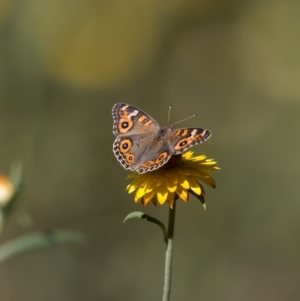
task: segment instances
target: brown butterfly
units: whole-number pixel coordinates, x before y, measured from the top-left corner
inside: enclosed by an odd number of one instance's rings
[[[113,122],[113,132],[116,137],[113,146],[114,153],[117,159],[125,169],[136,171],[140,174],[157,169],[169,161],[171,156],[181,153],[195,145],[203,142],[210,138],[211,134],[210,130],[199,128],[184,128],[173,130],[171,124],[161,128],[158,122],[146,113],[136,107],[122,103],[116,103],[112,110]]]

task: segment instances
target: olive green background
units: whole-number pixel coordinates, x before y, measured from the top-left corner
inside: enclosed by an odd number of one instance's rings
[[[257,1],[212,0],[144,1],[40,0],[16,1],[0,0],[0,170],[5,173],[16,159],[23,159],[25,190],[19,206],[15,211],[1,239],[0,244],[35,230],[58,228],[83,232],[90,239],[87,246],[64,245],[42,251],[24,254],[2,263],[0,269],[0,301],[39,300],[117,300],[146,301],[161,300],[165,249],[160,230],[155,226],[140,220],[130,220],[123,226],[123,218],[132,211],[140,210],[167,222],[168,206],[134,205],[133,196],[126,193],[127,175],[112,153],[113,142],[111,108],[117,102],[125,102],[143,109],[163,125],[167,123],[168,104],[173,103],[171,118],[174,122],[198,112],[198,116],[179,125],[209,128],[213,134],[209,141],[193,148],[196,154],[204,154],[217,161],[222,170],[212,173],[218,188],[206,187],[207,213],[193,196],[187,204],[178,202],[171,301],[196,300],[264,301],[299,300],[300,259],[299,141],[300,119],[300,22],[299,18],[300,2],[291,0]]]

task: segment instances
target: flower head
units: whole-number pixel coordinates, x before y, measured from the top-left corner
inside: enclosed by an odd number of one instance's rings
[[[133,182],[126,187],[129,194],[135,191],[135,203],[141,202],[145,206],[151,202],[156,205],[158,201],[161,205],[167,202],[172,209],[174,199],[179,198],[186,203],[189,198],[189,193],[190,193],[198,197],[204,205],[204,198],[205,194],[203,186],[198,182],[200,181],[212,187],[215,187],[215,182],[210,175],[211,171],[220,169],[216,166],[216,162],[211,159],[207,159],[205,155],[202,155],[193,157],[193,151],[189,151],[181,155],[173,155],[169,161],[159,169],[142,174],[135,172],[128,176],[135,179]]]

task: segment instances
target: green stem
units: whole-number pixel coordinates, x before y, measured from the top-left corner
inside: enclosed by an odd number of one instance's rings
[[[172,210],[170,207],[169,212],[168,230],[167,245],[165,261],[165,267],[164,282],[163,297],[162,301],[169,301],[170,297],[171,290],[172,262],[173,244],[174,230],[175,222],[176,202],[176,200],[174,200],[173,206]]]

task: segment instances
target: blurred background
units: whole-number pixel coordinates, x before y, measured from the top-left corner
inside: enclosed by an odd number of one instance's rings
[[[0,263],[1,301],[38,300],[142,300],[146,301],[161,300],[165,249],[160,230],[152,224],[137,219],[122,223],[125,216],[132,211],[143,211],[167,222],[168,206],[134,205],[133,197],[124,191],[130,181],[125,179],[128,174],[114,157],[112,150],[113,142],[111,108],[117,102],[125,102],[143,109],[164,126],[167,122],[168,104],[174,105],[170,121],[174,122],[198,112],[198,116],[179,125],[209,128],[214,134],[209,141],[192,149],[198,154],[204,154],[217,161],[222,170],[212,173],[218,188],[206,187],[207,213],[193,196],[188,203],[178,203],[175,237],[172,301],[193,300],[273,300],[300,300],[300,266],[299,262],[300,240],[298,165],[300,117],[300,2],[291,0],[236,1],[232,0],[123,1],[67,0],[0,0],[0,170],[5,173],[16,159],[23,160],[25,188],[21,200],[0,240],[1,244],[35,230],[58,228],[83,232],[90,239],[87,246],[65,245],[38,252],[27,253]],[[32,223],[19,223],[23,216],[28,216]]]

